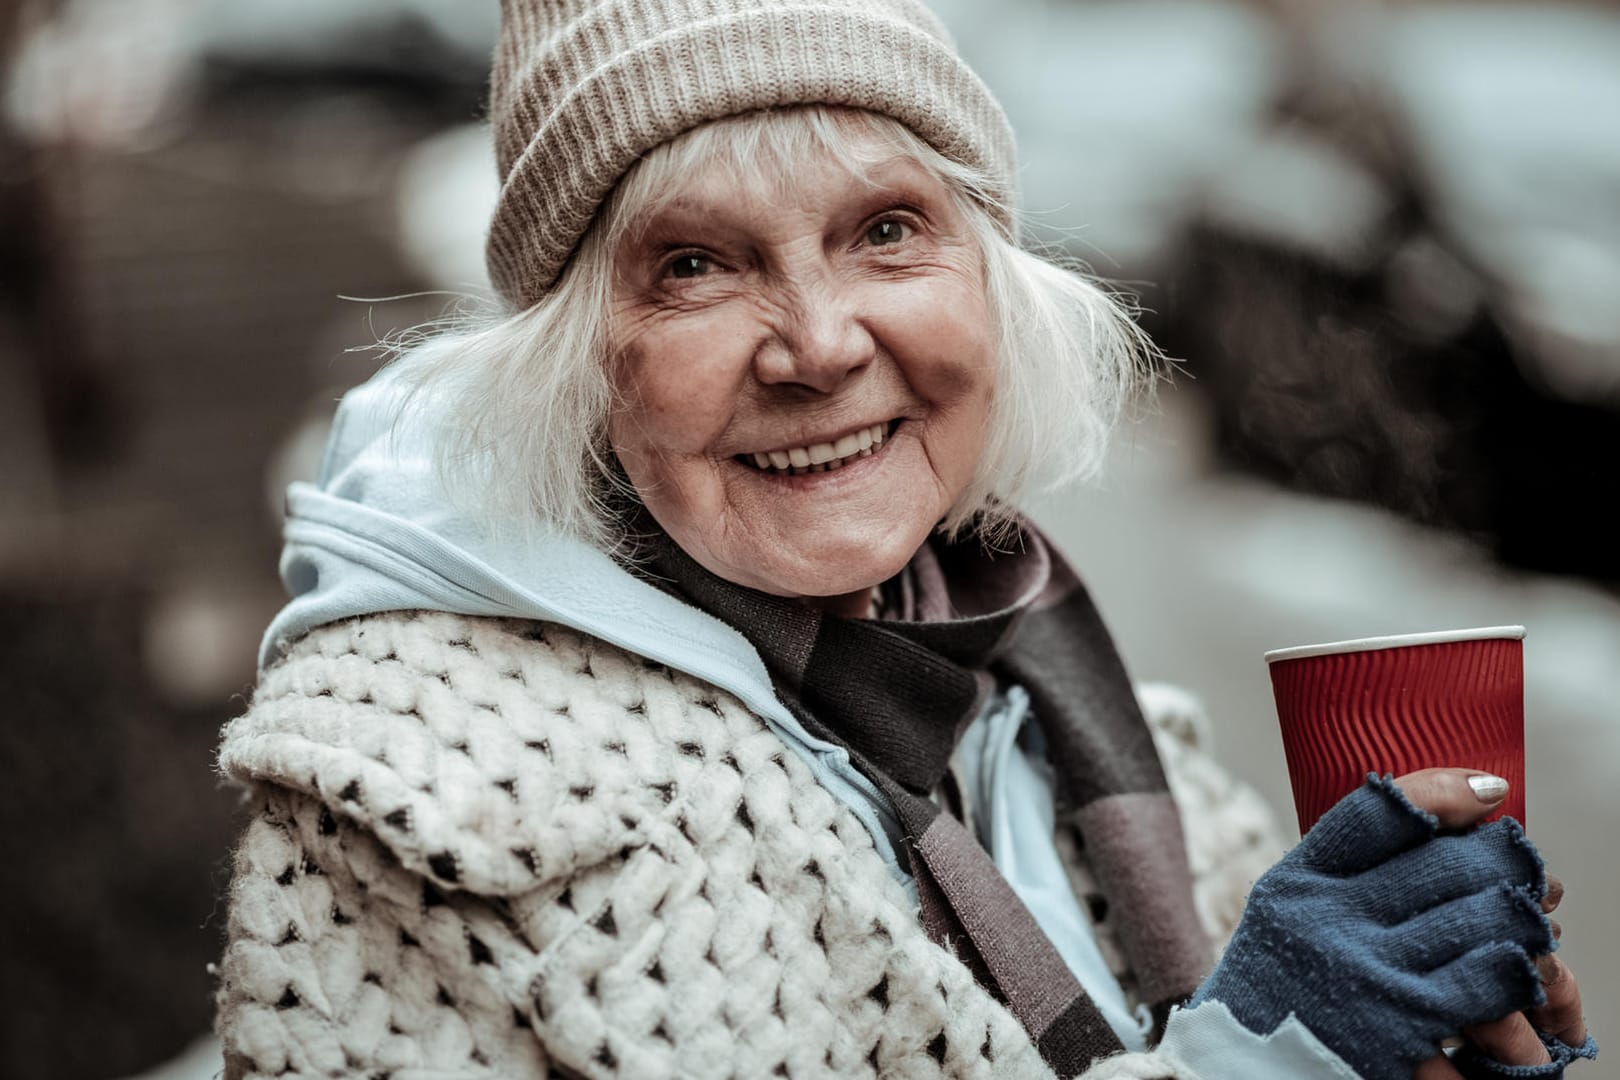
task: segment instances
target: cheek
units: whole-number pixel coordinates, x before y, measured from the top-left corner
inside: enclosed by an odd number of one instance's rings
[[[960,285],[940,291],[907,317],[911,329],[908,345],[900,354],[911,387],[930,404],[930,414],[921,437],[931,468],[941,484],[944,503],[953,504],[974,477],[985,446],[995,382],[995,335],[982,289]]]
[[[941,414],[937,417],[955,438],[972,436],[974,446],[982,439],[995,381],[995,335],[983,291],[975,284],[952,280],[935,282],[904,297],[890,311],[892,349],[911,387]]]
[[[618,355],[613,380],[618,403],[610,417],[608,432],[611,443],[622,454],[630,452],[690,455],[703,453],[724,430],[732,417],[745,364],[736,363],[718,343],[726,339],[716,331],[671,333],[644,337]]]
[[[664,385],[659,379],[637,378],[622,374],[615,382],[622,403],[610,414],[607,427],[608,443],[641,501],[666,528],[678,529],[685,520],[703,515],[707,488],[702,479],[709,473],[697,416],[690,409],[683,414],[680,403],[681,387]]]

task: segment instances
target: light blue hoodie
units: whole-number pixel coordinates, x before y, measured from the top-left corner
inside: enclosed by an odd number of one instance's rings
[[[281,575],[292,598],[270,624],[260,649],[260,668],[275,662],[286,646],[322,624],[365,614],[416,609],[558,622],[720,687],[752,709],[864,825],[890,872],[916,897],[901,851],[901,827],[885,797],[851,765],[847,750],[810,735],[776,697],[760,655],[736,629],[631,575],[604,553],[561,534],[495,537],[457,510],[434,470],[434,401],[414,399],[410,423],[397,423],[410,392],[398,368],[388,368],[343,397],[316,483],[295,483],[288,489]],[[993,698],[963,740],[962,759],[988,851],[1128,1049],[1143,1049],[1151,1023],[1144,1010],[1132,1011],[1099,951],[1053,846],[1052,780],[1023,689],[1011,686]],[[1162,1049],[1169,1049],[1182,1029],[1197,1036],[1182,1055],[1210,1080],[1352,1077],[1348,1071],[1323,1071],[1338,1059],[1296,1025],[1312,1046],[1251,1036],[1221,1011],[1206,1007],[1174,1016]],[[1248,1042],[1261,1049],[1263,1061],[1234,1055]]]

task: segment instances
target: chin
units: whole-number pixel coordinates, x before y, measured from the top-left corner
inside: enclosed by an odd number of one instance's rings
[[[763,590],[780,595],[811,598],[839,597],[873,588],[898,574],[927,540],[929,530],[925,529],[916,535],[900,535],[878,538],[865,537],[851,541],[818,546],[814,551],[805,551],[789,563],[774,568],[769,586],[761,586]]]

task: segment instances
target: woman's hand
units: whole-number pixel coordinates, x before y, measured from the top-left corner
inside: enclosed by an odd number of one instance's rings
[[[1466,1040],[1486,1058],[1509,1067],[1552,1065],[1551,1056],[1539,1032],[1544,1032],[1570,1047],[1581,1047],[1587,1035],[1578,985],[1570,968],[1557,956],[1550,953],[1535,958],[1547,999],[1545,1005],[1463,1029]],[[1415,806],[1435,815],[1444,830],[1468,829],[1499,806],[1506,791],[1485,803],[1467,782],[1470,772],[1452,769],[1431,769],[1404,775],[1395,781]],[[1437,1055],[1416,1068],[1413,1080],[1462,1080],[1463,1075],[1447,1056]],[[1543,913],[1555,912],[1565,892],[1561,881],[1549,875],[1541,906]],[[1555,920],[1551,926],[1554,938],[1560,938],[1561,930]]]
[[[1430,770],[1404,778],[1401,786],[1375,777],[1336,804],[1292,851],[1256,882],[1238,930],[1216,969],[1195,994],[1190,1007],[1218,1000],[1248,1029],[1266,1036],[1292,1014],[1366,1080],[1409,1080],[1448,1035],[1532,1008],[1541,996],[1534,957],[1551,951],[1551,925],[1538,906],[1547,891],[1540,857],[1513,821],[1471,827],[1500,803],[1505,790],[1474,792],[1468,770]]]

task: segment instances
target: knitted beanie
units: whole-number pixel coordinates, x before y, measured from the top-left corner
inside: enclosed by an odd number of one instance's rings
[[[755,110],[811,103],[867,109],[899,120],[943,155],[981,170],[1000,188],[991,193],[1009,204],[1015,197],[1013,137],[1005,115],[982,81],[958,57],[943,26],[919,0],[502,0],[502,28],[494,59],[490,108],[502,185],[485,250],[491,279],[507,302],[520,310],[534,304],[553,286],[602,203],[625,172],[647,151],[705,122]]]

